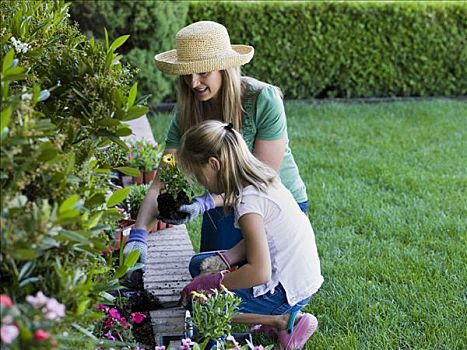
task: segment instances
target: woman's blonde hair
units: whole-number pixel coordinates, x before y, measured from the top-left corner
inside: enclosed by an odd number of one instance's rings
[[[241,135],[234,129],[232,124],[228,124],[212,120],[199,123],[188,130],[181,139],[181,144],[177,152],[178,161],[182,170],[189,175],[194,175],[199,173],[200,168],[206,165],[210,157],[216,157],[220,164],[220,169],[218,172],[218,181],[224,192],[224,203],[226,210],[236,204],[241,198],[242,189],[248,185],[252,185],[261,191],[266,191],[267,187],[277,176],[275,171],[257,159],[249,150]]]
[[[232,123],[237,130],[240,130],[242,123],[242,117],[243,113],[242,106],[242,86],[240,66],[221,70],[222,82],[221,88],[222,114],[219,118],[226,123]],[[179,76],[178,103],[180,134],[182,135],[192,126],[206,120],[205,114],[203,108],[203,103],[196,98],[191,88],[186,83],[183,76]]]

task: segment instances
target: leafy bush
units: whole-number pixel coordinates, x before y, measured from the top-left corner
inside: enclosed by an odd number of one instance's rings
[[[256,48],[255,56],[251,63],[244,66],[244,73],[280,86],[288,99],[339,97],[415,96],[446,96],[467,94],[467,82],[465,71],[467,64],[467,53],[465,46],[467,11],[465,4],[452,2],[436,3],[418,2],[383,3],[371,2],[191,2],[187,23],[202,20],[212,20],[220,22],[228,28],[232,43],[250,44]]]
[[[137,88],[132,82],[132,71],[120,63],[121,56],[114,52],[128,37],[120,37],[110,44],[108,40],[101,44],[85,38],[68,20],[68,5],[61,1],[4,1],[0,3],[1,91],[2,97],[0,135],[1,143],[0,156],[1,214],[0,219],[1,235],[0,274],[2,282],[0,291],[13,298],[15,303],[22,306],[27,295],[40,291],[64,304],[67,312],[61,322],[50,326],[51,334],[58,334],[65,330],[69,333],[68,341],[79,342],[78,348],[94,347],[92,338],[73,337],[78,329],[87,334],[93,331],[94,320],[101,316],[90,307],[100,302],[112,303],[113,298],[108,292],[120,286],[112,261],[101,254],[109,244],[109,234],[120,214],[115,206],[126,198],[129,189],[115,189],[109,180],[110,170],[101,168],[96,157],[102,147],[114,142],[126,147],[120,138],[132,132],[123,122],[147,113],[147,107],[135,104]],[[23,350],[36,345],[22,345]],[[125,269],[130,266],[122,262]]]
[[[110,35],[115,36],[131,33],[131,37],[123,48],[128,62],[140,68],[138,76],[142,93],[146,95],[151,94],[150,101],[155,104],[159,103],[163,98],[172,92],[174,78],[162,74],[154,65],[154,55],[160,52],[173,49],[175,42],[175,35],[178,30],[185,25],[185,19],[188,8],[188,2],[173,2],[153,0],[140,1],[126,0],[111,1],[87,0],[78,0],[73,2],[71,9],[72,19],[78,22],[82,31],[103,39],[104,27],[109,31]]]
[[[144,184],[140,185],[133,185],[129,187],[130,191],[126,200],[128,204],[130,216],[130,218],[136,220],[137,215],[146,194],[148,190],[150,185],[148,184]]]

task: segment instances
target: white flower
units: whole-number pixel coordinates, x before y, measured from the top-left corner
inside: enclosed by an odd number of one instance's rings
[[[10,39],[11,42],[14,47],[16,52],[19,53],[25,53],[30,50],[30,45],[26,43],[21,42],[21,41],[16,39],[13,35]]]
[[[28,93],[23,93],[21,97],[22,101],[29,102],[32,100],[32,94]]]
[[[50,298],[47,302],[46,306],[43,309],[44,314],[46,319],[53,320],[60,318],[65,316],[65,306],[57,301],[55,298]]]
[[[1,341],[6,344],[11,344],[14,340],[19,335],[19,331],[16,325],[2,325],[0,329],[0,333]]]
[[[26,300],[36,309],[38,309],[45,305],[48,301],[50,299],[46,297],[42,292],[43,291],[38,291],[35,297],[34,297],[31,295],[26,297]]]

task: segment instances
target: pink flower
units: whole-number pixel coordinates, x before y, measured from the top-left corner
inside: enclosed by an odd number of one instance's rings
[[[0,304],[7,308],[9,308],[13,306],[12,300],[11,299],[8,295],[4,294],[1,294],[0,297]]]
[[[106,256],[111,253],[112,253],[113,249],[113,248],[114,247],[110,246],[105,249],[106,250],[101,251],[101,255],[102,253],[105,257]]]
[[[55,298],[50,298],[47,302],[46,306],[43,309],[44,315],[45,313],[45,318],[49,320],[54,320],[58,318],[61,318],[65,316],[65,306],[57,301]]]
[[[0,328],[0,337],[2,342],[6,344],[10,344],[16,339],[19,334],[19,332],[18,328],[14,325],[2,325]]]
[[[31,295],[26,297],[26,300],[36,309],[38,309],[45,305],[47,303],[48,299],[42,292],[43,291],[38,291],[35,297],[34,297]]]
[[[122,324],[124,328],[129,328],[129,324],[128,323],[124,317],[121,317],[119,320],[121,324]]]
[[[102,304],[98,304],[97,307],[97,309],[105,311],[108,311],[109,309],[109,307]]]
[[[194,344],[192,340],[189,338],[185,338],[187,339],[183,339],[181,340],[183,348],[184,347],[189,347]]]
[[[139,323],[143,322],[146,317],[144,314],[137,312],[133,313],[131,315],[133,322],[137,323],[135,324],[141,324]]]
[[[118,320],[122,317],[121,316],[117,309],[113,308],[111,308],[108,312],[109,315],[114,318]]]
[[[165,350],[165,346],[155,346],[154,350]]]
[[[40,341],[47,340],[50,336],[50,334],[48,332],[41,329],[34,331],[34,338],[36,341]]]

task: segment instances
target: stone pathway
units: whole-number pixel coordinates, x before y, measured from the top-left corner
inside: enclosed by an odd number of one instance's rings
[[[156,344],[161,345],[161,336],[181,336],[184,332],[184,325],[185,309],[178,305],[182,288],[192,280],[188,270],[188,264],[194,253],[193,247],[184,224],[149,234],[148,242],[148,253],[146,271],[143,276],[144,289],[158,300],[162,308],[150,311],[151,322]],[[146,116],[127,122],[134,134],[125,139],[133,141],[145,139],[156,145],[149,122]]]

